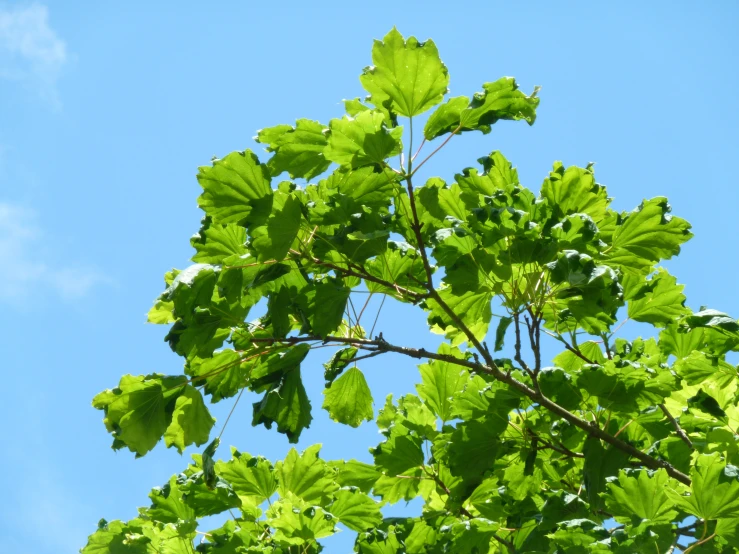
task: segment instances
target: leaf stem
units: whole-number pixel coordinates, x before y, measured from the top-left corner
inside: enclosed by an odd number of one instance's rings
[[[412,161],[416,159],[416,158],[420,153],[422,149],[426,142],[426,138],[424,137],[417,151],[413,156],[411,159]]]
[[[691,545],[685,550],[684,549],[684,554],[687,554],[699,546],[708,542],[713,539],[716,535],[715,531],[714,533],[713,533],[709,536],[700,540],[700,541],[696,542]]]
[[[416,172],[430,159],[450,141],[452,137],[458,133],[462,128],[461,123],[457,128],[452,131],[450,135],[446,138],[442,144],[433,151],[422,161],[419,164],[413,172],[408,172],[412,175]]]
[[[243,394],[247,387],[242,387],[224,423],[218,436],[218,440],[220,440],[225,430],[228,423],[229,423],[230,419],[234,412]]]

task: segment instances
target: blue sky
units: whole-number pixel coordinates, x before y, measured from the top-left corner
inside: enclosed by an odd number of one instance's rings
[[[306,117],[326,122],[342,113],[341,100],[363,95],[357,76],[370,61],[371,40],[397,25],[402,34],[434,39],[450,71],[452,94],[471,94],[484,82],[513,74],[526,91],[541,84],[539,118],[534,126],[501,123],[491,135],[455,138],[429,165],[430,174],[447,178],[497,148],[518,166],[522,182],[536,190],[555,160],[582,165],[595,160],[597,180],[607,185],[618,209],[632,209],[644,198],[668,195],[675,214],[692,221],[696,236],[668,266],[685,285],[691,307],[706,305],[739,315],[737,243],[739,192],[736,182],[739,118],[736,102],[739,7],[733,2],[507,3],[487,2],[221,2],[218,6],[183,2],[94,2],[0,3],[0,339],[3,379],[0,531],[8,551],[41,554],[77,551],[100,517],[129,519],[146,500],[147,491],[184,467],[188,459],[161,447],[141,460],[112,450],[99,413],[90,407],[91,397],[128,373],[181,373],[181,360],[161,341],[166,329],[144,325],[145,313],[162,288],[162,274],[172,267],[186,267],[191,251],[188,239],[198,228],[196,167],[236,149],[259,148],[251,139],[257,129]],[[373,423],[356,431],[333,424],[321,410],[321,359],[314,357],[306,366],[315,419],[299,447],[322,441],[324,457],[369,459],[368,448],[380,441]],[[250,427],[250,398],[244,397],[222,439],[246,451],[279,459],[290,449],[284,436]],[[364,363],[378,405],[389,394],[412,392],[418,371],[405,359],[385,358]],[[428,336],[423,315],[388,304],[377,328],[400,343],[434,346],[439,339]],[[352,539],[347,535],[327,542],[329,552],[347,552]],[[225,402],[213,411],[221,422],[232,405]]]

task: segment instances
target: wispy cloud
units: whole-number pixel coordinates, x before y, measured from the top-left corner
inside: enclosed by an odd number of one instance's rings
[[[49,16],[47,7],[39,4],[26,5],[28,6],[0,7],[0,78],[12,80],[34,89],[47,100],[58,107],[59,101],[56,84],[68,56],[65,42],[59,38],[49,24]]]
[[[99,270],[76,263],[72,266],[58,263],[50,253],[42,228],[38,225],[36,216],[33,211],[18,205],[0,202],[0,302],[15,303],[23,302],[36,289],[43,293],[50,291],[66,300],[73,300],[85,296],[95,285],[110,282]]]

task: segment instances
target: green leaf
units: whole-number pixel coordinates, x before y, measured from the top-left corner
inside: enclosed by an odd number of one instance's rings
[[[671,354],[676,356],[679,359],[689,356],[695,350],[702,350],[704,345],[704,329],[700,328],[688,331],[679,327],[678,324],[673,323],[667,326],[661,332],[659,336],[659,342],[660,350],[667,356]]]
[[[598,541],[609,539],[609,533],[604,528],[593,521],[588,519],[580,519],[561,522],[557,530],[552,534],[548,535],[563,552],[590,552],[597,551],[595,548],[591,550],[584,547],[596,546]],[[610,551],[606,548],[601,551]]]
[[[422,439],[409,435],[402,435],[398,436],[391,436],[387,440],[371,450],[375,460],[375,465],[389,476],[393,477],[400,475],[409,470],[418,468],[423,464],[425,458],[421,447]]]
[[[454,399],[463,389],[469,378],[468,370],[452,363],[440,360],[434,360],[429,363],[420,365],[419,369],[421,373],[422,383],[416,386],[419,395],[430,409],[444,422],[453,419],[452,409]],[[439,349],[440,354],[451,356],[458,358],[463,358],[463,354],[457,349],[446,344],[442,344]]]
[[[212,223],[212,219],[207,216],[203,220],[200,231],[190,239],[190,243],[197,252],[192,258],[194,262],[206,264],[220,264],[227,258],[233,256],[241,256],[246,254],[246,229],[239,225],[233,224],[221,225]]]
[[[147,322],[155,324],[167,324],[174,323],[176,320],[172,313],[174,308],[174,303],[170,301],[157,300],[147,314]]]
[[[388,206],[397,185],[398,175],[388,168],[384,168],[379,171],[377,167],[370,166],[354,169],[349,169],[345,167],[339,168],[331,174],[326,181],[322,181],[329,190],[335,190],[352,200],[359,206],[364,206],[379,210]]]
[[[567,250],[558,254],[557,259],[547,265],[553,284],[561,285],[554,290],[553,299],[543,308],[548,327],[553,328],[563,327],[572,329],[575,325],[581,327],[588,333],[597,334],[608,331],[610,327],[616,320],[616,312],[623,303],[623,290],[618,280],[618,274],[608,266],[597,265],[590,256],[571,250]]]
[[[721,407],[721,405],[714,397],[707,393],[703,389],[699,389],[695,395],[687,399],[688,407],[691,408],[698,409],[717,418],[719,421],[726,422],[727,414]]]
[[[197,517],[203,517],[222,513],[226,511],[240,506],[240,501],[229,483],[217,476],[208,484],[203,471],[196,471],[180,484],[184,494],[183,498],[187,505],[193,508]]]
[[[193,444],[200,445],[208,441],[215,420],[210,414],[204,403],[201,393],[192,386],[187,385],[182,390],[181,394],[177,397],[172,415],[172,420],[165,432],[164,439],[167,447],[175,446],[181,454],[186,446]]]
[[[619,521],[627,523],[636,517],[654,523],[664,522],[669,523],[674,519],[678,512],[674,509],[674,505],[665,491],[669,481],[668,474],[663,468],[652,473],[645,470],[631,471],[620,471],[617,479],[607,483],[608,491],[604,496],[607,509]]]
[[[343,489],[336,492],[333,503],[328,507],[328,511],[342,523],[351,529],[358,532],[367,531],[376,527],[380,524],[382,517],[380,510],[380,505],[374,500],[362,492]]]
[[[317,456],[322,445],[318,444],[306,448],[300,456],[295,449],[291,449],[284,461],[277,462],[275,469],[278,478],[279,490],[282,496],[292,493],[306,502],[326,506],[338,488],[332,478],[332,473],[327,463]]]
[[[573,373],[581,368],[587,362],[575,353],[569,350],[565,350],[553,359],[555,365],[562,368],[569,373]],[[606,356],[604,355],[600,345],[593,341],[586,341],[578,345],[579,353],[588,360],[593,363],[602,365],[606,360]]]
[[[288,196],[284,198],[282,206],[274,209],[267,220],[266,225],[255,228],[252,234],[253,239],[252,246],[257,253],[259,261],[275,260],[280,261],[284,259],[293,242],[296,238],[300,225],[302,216],[300,202],[293,196]]]
[[[216,349],[220,347],[231,332],[229,322],[225,321],[221,315],[213,315],[208,309],[197,308],[186,323],[179,320],[173,325],[165,339],[169,344],[173,351],[189,359],[196,357],[205,358],[211,356]]]
[[[454,176],[463,193],[462,198],[468,206],[480,206],[478,195],[489,196],[494,196],[502,192],[511,190],[520,185],[517,171],[507,159],[498,151],[494,151],[488,157],[478,159],[484,169],[482,174],[475,168],[466,168],[462,173]]]
[[[324,156],[323,151],[327,143],[325,132],[328,128],[317,122],[306,119],[298,119],[294,128],[288,125],[282,125],[260,130],[256,138],[257,141],[268,145],[268,151],[275,153],[267,164],[272,176],[276,177],[287,170],[291,178],[303,178],[309,180],[322,173],[329,167],[330,163]]]
[[[609,361],[600,366],[595,365],[583,366],[577,378],[577,386],[589,394],[597,397],[600,406],[619,412],[630,413],[661,403],[675,391],[680,389],[680,380],[674,373],[667,369],[655,369],[627,361]]]
[[[453,536],[451,543],[452,552],[463,554],[484,554],[496,552],[491,547],[492,543],[499,544],[492,539],[501,525],[494,522],[483,519],[474,519],[456,523],[448,530]]]
[[[303,343],[294,346],[288,349],[280,349],[262,354],[257,360],[258,364],[251,370],[251,388],[258,391],[265,390],[266,387],[277,382],[290,372],[299,370],[301,362],[304,360],[310,350],[310,345]]]
[[[582,393],[574,381],[571,375],[563,369],[555,367],[546,367],[541,370],[538,378],[540,387],[543,394],[547,397],[553,400],[558,404],[568,410],[574,410],[581,406],[583,399]]]
[[[374,418],[373,401],[370,389],[362,372],[357,367],[353,367],[344,373],[324,390],[324,402],[322,407],[327,410],[331,418],[336,421],[356,428],[364,421],[370,421]]]
[[[372,491],[374,495],[379,497],[386,503],[393,504],[401,500],[408,502],[419,496],[427,496],[436,488],[434,483],[420,467],[411,469],[397,475],[382,475],[375,484]]]
[[[619,265],[626,272],[641,274],[648,273],[655,262],[668,259],[680,253],[680,246],[693,236],[690,231],[691,225],[683,219],[674,217],[670,214],[671,209],[665,197],[657,197],[650,200],[644,200],[637,209],[621,217],[622,221],[614,231],[611,245],[604,254],[607,263]]]
[[[316,284],[313,312],[310,317],[311,326],[315,334],[322,337],[326,337],[337,330],[341,324],[343,316],[351,290],[341,280],[328,278]]]
[[[501,317],[498,325],[496,329],[495,344],[494,350],[497,352],[502,350],[504,345],[504,341],[506,332],[508,328],[513,321],[513,319],[509,317]]]
[[[207,537],[208,543],[202,543],[197,547],[196,552],[206,552],[209,554],[236,554],[243,552],[243,548],[254,546],[257,542],[259,537],[264,531],[263,527],[256,523],[244,521],[228,520],[224,525],[217,529],[208,531]]]
[[[406,243],[399,243],[395,241],[388,241],[386,251],[366,263],[366,268],[369,275],[410,290],[419,292],[423,290],[419,283],[425,282],[426,276],[422,261],[416,249]],[[382,285],[373,281],[365,281],[367,288],[370,292],[388,294],[398,298],[398,292],[395,288]]]
[[[344,105],[347,115],[353,117],[362,112],[370,110],[370,108],[364,104],[362,102],[359,98],[355,98],[350,100],[344,100]]]
[[[719,518],[732,518],[739,517],[739,469],[722,461],[721,457],[717,452],[709,455],[702,454],[698,455],[690,473],[692,484],[690,488],[690,494],[686,495],[676,485],[665,489],[671,500],[678,506],[694,516],[708,520]]]
[[[674,366],[675,371],[685,380],[688,385],[697,385],[706,382],[715,382],[719,387],[724,388],[729,387],[731,383],[735,382],[739,376],[736,367],[723,360],[711,357],[702,352],[693,351],[690,355],[677,361]]]
[[[186,373],[192,377],[192,382],[197,386],[204,384],[204,392],[210,395],[213,403],[235,395],[246,385],[252,364],[242,362],[242,355],[232,350],[224,350],[214,354],[213,357],[203,359],[195,358],[186,365]]]
[[[719,519],[716,526],[715,531],[717,535],[728,542],[728,544],[735,548],[739,548],[739,518]]]
[[[477,479],[487,470],[492,468],[495,460],[507,449],[500,439],[500,436],[507,426],[507,421],[503,418],[493,418],[485,420],[470,420],[460,423],[449,437],[448,454],[448,464],[454,474],[469,479]]]
[[[372,52],[373,66],[366,68],[360,79],[362,85],[371,96],[370,102],[378,107],[383,107],[406,117],[411,117],[422,113],[441,101],[447,90],[449,79],[447,69],[441,61],[436,46],[433,41],[420,42],[412,36],[405,40],[394,27],[381,41],[375,40]]]
[[[163,487],[156,487],[150,492],[149,497],[152,501],[152,505],[147,511],[147,516],[157,521],[165,523],[176,523],[180,520],[190,520],[195,517],[195,513],[193,509],[182,501],[182,494],[176,476],[171,478]]]
[[[492,315],[491,302],[493,295],[491,291],[485,288],[460,294],[454,294],[452,287],[442,287],[439,291],[439,295],[444,303],[451,309],[478,340],[482,340],[486,335]],[[433,332],[442,333],[455,345],[460,344],[468,339],[459,325],[443,308],[435,299],[429,299],[426,304],[430,310],[428,322]]]
[[[173,302],[173,315],[187,322],[192,320],[197,310],[210,305],[212,300],[220,269],[220,267],[206,264],[194,264],[179,273],[162,295],[161,299]]]
[[[443,134],[454,131],[461,132],[473,130],[479,130],[485,134],[489,133],[493,124],[500,120],[524,120],[532,125],[536,118],[536,109],[539,103],[537,95],[539,88],[535,88],[531,95],[527,95],[520,91],[514,77],[504,77],[496,81],[484,83],[482,92],[474,93],[471,103],[467,97],[459,97],[450,99],[447,103],[439,107],[429,119],[424,129],[424,135],[427,140],[431,140]]]
[[[467,380],[463,390],[454,397],[452,405],[452,415],[457,418],[468,420],[491,417],[497,421],[507,421],[509,412],[520,407],[522,398],[520,394],[503,383],[497,382],[490,382],[479,375],[473,375]],[[507,361],[510,368],[510,360],[496,360],[499,366],[505,368]]]
[[[216,465],[216,472],[230,483],[235,493],[241,498],[256,506],[271,498],[277,489],[277,481],[272,464],[266,459],[234,451],[232,459],[227,462],[218,461]]]
[[[345,347],[335,352],[328,362],[324,363],[323,366],[325,369],[324,375],[327,387],[341,374],[358,352],[357,348],[353,347]]]
[[[548,178],[544,182],[541,189],[541,196],[548,201],[554,210],[555,219],[560,220],[569,215],[576,214],[586,214],[598,225],[605,217],[610,200],[604,187],[596,183],[592,168],[583,168],[572,166],[565,168],[561,162],[555,162],[553,169]]]
[[[127,544],[125,543],[128,533],[134,533],[125,524],[117,520],[109,522],[101,520],[97,531],[93,534],[89,536],[87,545],[81,550],[81,554],[147,554],[146,540],[143,544],[141,542],[137,543],[132,541]]]
[[[382,164],[385,159],[399,153],[402,148],[400,141],[402,137],[402,127],[397,127],[391,130],[387,129],[384,124],[385,120],[382,113],[374,111],[367,111],[358,114],[355,118],[332,119],[329,125],[330,132],[328,138],[328,143],[324,151],[325,157],[329,160],[344,166],[355,168],[372,164]]]
[[[628,454],[610,445],[604,447],[600,440],[594,437],[588,437],[583,448],[584,462],[582,473],[588,501],[593,511],[602,507],[603,501],[601,494],[606,491],[606,484],[607,478],[617,475],[618,471],[623,467],[628,459]]]
[[[676,279],[661,267],[656,274],[628,298],[628,315],[632,320],[650,323],[657,326],[663,326],[671,323],[691,311],[684,306],[686,298],[682,291],[684,286],[678,285]]]
[[[311,506],[307,507],[295,504],[285,499],[282,499],[272,505],[267,512],[267,520],[270,526],[276,529],[274,537],[276,543],[288,546],[308,544],[331,535],[335,532],[335,521],[333,517],[320,508]]]
[[[705,308],[685,318],[685,323],[689,329],[704,328],[719,330],[728,333],[739,333],[739,322],[726,314],[716,310]]]
[[[104,410],[106,427],[114,436],[113,448],[117,450],[125,446],[139,457],[148,453],[167,432],[167,446],[177,446],[180,451],[186,446],[195,443],[199,445],[207,441],[209,432],[214,422],[204,405],[200,393],[191,386],[187,385],[185,377],[167,377],[160,375],[137,376],[127,375],[122,377],[118,387],[98,394],[93,400],[93,407]],[[179,402],[180,396],[185,398]]]
[[[297,442],[303,429],[307,428],[312,420],[311,411],[311,405],[303,385],[299,368],[289,372],[266,393],[261,401],[254,404],[253,427],[263,423],[268,429],[276,422],[278,432],[286,434],[291,443]]]
[[[272,197],[269,171],[249,149],[243,152],[234,152],[221,159],[214,159],[212,167],[204,166],[199,168],[198,181],[204,190],[197,203],[214,222],[223,225],[228,223],[247,224],[260,221],[269,215]]]
[[[203,475],[203,481],[209,489],[214,489],[216,485],[217,479],[215,468],[215,462],[214,457],[218,447],[220,444],[220,437],[216,437],[205,449],[201,457],[201,463],[203,470],[202,477]]]
[[[368,493],[381,475],[374,466],[355,460],[331,462],[333,466],[338,473],[335,478],[336,482],[343,487],[354,487],[363,492]]]
[[[442,104],[431,114],[424,127],[424,137],[428,140],[432,140],[437,137],[457,129],[460,125],[461,114],[469,107],[470,99],[466,96],[460,96],[449,98],[446,103]]]

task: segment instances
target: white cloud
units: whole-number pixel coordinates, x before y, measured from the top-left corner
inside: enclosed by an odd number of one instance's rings
[[[67,59],[67,50],[65,42],[59,38],[50,26],[47,7],[39,4],[4,8],[0,7],[0,77],[20,82],[35,89],[44,97],[55,105],[60,105],[56,88],[56,82]]]
[[[37,223],[35,214],[30,210],[14,204],[0,202],[0,301],[15,303],[23,301],[36,289],[49,290],[67,300],[72,300],[84,297],[94,286],[111,281],[94,268],[77,264],[73,266],[57,263],[49,253],[43,231]]]

